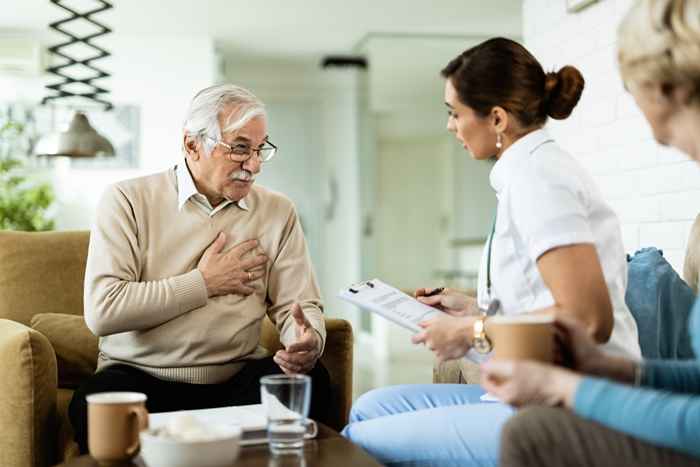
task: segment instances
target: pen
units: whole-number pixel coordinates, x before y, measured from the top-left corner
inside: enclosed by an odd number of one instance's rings
[[[443,292],[445,288],[443,287],[438,287],[429,292],[422,296],[427,297],[437,295]]]

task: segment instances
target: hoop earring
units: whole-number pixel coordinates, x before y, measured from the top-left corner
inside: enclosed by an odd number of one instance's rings
[[[500,133],[497,134],[496,148],[500,150],[502,147],[502,137]]]

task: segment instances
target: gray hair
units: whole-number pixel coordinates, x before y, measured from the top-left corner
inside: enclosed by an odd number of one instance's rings
[[[618,58],[621,75],[624,81],[640,84],[645,81],[674,84],[688,84],[692,86],[693,98],[700,98],[700,0],[641,0],[634,4],[621,23],[618,30]]]
[[[214,148],[215,142],[221,138],[223,133],[235,131],[241,128],[254,118],[259,117],[267,117],[264,105],[253,93],[246,89],[232,84],[219,84],[203,89],[194,96],[187,112],[183,127],[185,135],[195,138],[203,147],[205,156],[209,156]],[[225,108],[231,106],[235,108],[224,120],[225,128],[220,128],[218,117]]]

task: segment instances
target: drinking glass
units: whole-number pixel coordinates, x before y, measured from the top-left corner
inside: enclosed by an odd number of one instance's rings
[[[317,427],[315,423],[307,418],[311,399],[311,378],[306,375],[292,374],[294,375],[274,375],[262,377],[260,381],[261,385],[261,399],[266,413],[268,438],[270,449],[273,454],[301,454],[305,438],[314,438],[317,433]]]

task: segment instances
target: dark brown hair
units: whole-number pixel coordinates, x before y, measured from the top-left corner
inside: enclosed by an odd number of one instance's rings
[[[574,66],[565,66],[557,72],[545,73],[539,62],[521,45],[514,41],[504,38],[493,38],[467,50],[452,60],[441,72],[443,77],[451,80],[462,103],[470,107],[483,117],[487,116],[495,106],[499,106],[514,115],[525,128],[544,124],[548,116],[557,119],[566,119],[578,102],[584,87],[584,80],[580,72]]]

